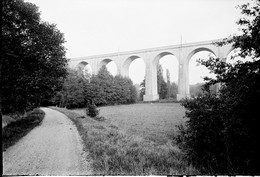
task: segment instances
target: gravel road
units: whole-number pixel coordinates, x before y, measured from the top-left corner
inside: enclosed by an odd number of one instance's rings
[[[7,149],[3,154],[3,175],[57,175],[61,176],[74,175],[90,175],[91,171],[88,163],[84,159],[85,154],[83,151],[80,137],[75,126],[67,116],[57,111],[47,108],[41,108],[46,114],[41,125],[35,128],[29,133],[14,145]]]

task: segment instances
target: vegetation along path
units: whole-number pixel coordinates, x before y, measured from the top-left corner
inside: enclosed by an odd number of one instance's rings
[[[57,111],[47,108],[41,108],[46,114],[41,125],[35,128],[27,135],[14,145],[6,150],[3,155],[3,171],[4,175],[63,175],[61,176],[70,175],[83,175],[90,174],[89,166],[85,160],[84,162],[84,153],[82,150],[82,146],[79,135],[76,128],[67,116]]]

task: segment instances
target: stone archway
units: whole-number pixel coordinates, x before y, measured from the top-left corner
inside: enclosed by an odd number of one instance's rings
[[[187,84],[186,89],[189,97],[190,95],[190,86],[191,82],[190,79],[191,79],[190,75],[191,69],[195,69],[193,68],[191,68],[191,64],[195,64],[193,62],[193,57],[200,53],[205,52],[207,52],[207,54],[211,54],[215,56],[213,57],[216,57],[216,51],[213,50],[215,49],[211,49],[206,47],[201,47],[197,48],[191,51],[188,56],[187,60],[188,64],[187,62],[188,67],[187,65],[186,81],[188,85]],[[199,70],[195,73],[192,74],[199,76],[200,77],[202,77],[202,75],[208,72],[209,73],[208,69],[205,67],[201,66],[199,67],[203,67],[199,69],[201,70]],[[198,80],[198,78],[194,78],[197,80]],[[205,58],[204,57],[202,58],[201,59]],[[206,55],[205,57],[206,58]]]
[[[112,70],[117,70],[115,71],[110,71],[108,67],[108,71],[113,75],[119,74],[118,73],[118,67],[114,61],[111,59],[107,58],[102,60],[101,60],[98,66],[98,71],[104,66],[106,66],[112,62],[113,62],[114,67],[113,68]]]
[[[121,74],[123,77],[129,77],[129,70],[131,63],[135,60],[142,57],[135,55],[132,56],[128,57],[123,63],[122,67]]]
[[[157,52],[150,56],[151,57],[153,58],[146,60],[146,67],[145,84],[146,85],[145,90],[144,101],[147,101],[158,100],[159,98],[157,86],[157,67],[159,60],[163,57],[167,55],[171,55],[175,56],[173,52],[169,51],[159,51],[161,52]]]
[[[85,78],[87,74],[92,75],[92,68],[88,62],[83,61],[79,63],[78,63],[76,67],[76,70],[79,75],[83,74]]]

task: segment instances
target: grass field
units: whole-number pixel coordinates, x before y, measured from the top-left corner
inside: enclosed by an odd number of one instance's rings
[[[128,135],[140,136],[143,138],[152,140],[164,143],[173,135],[176,130],[176,125],[186,122],[183,117],[185,113],[185,108],[178,103],[155,103],[151,104],[147,103],[139,103],[141,104],[122,105],[114,106],[110,106],[100,107],[100,116],[104,116],[106,120],[119,128],[119,130]],[[72,111],[74,111],[80,114],[84,114],[85,109],[77,109]]]
[[[186,110],[177,103],[156,103],[150,104],[139,104],[112,106],[100,107],[100,116],[105,116],[105,121],[98,121],[85,115],[85,109],[81,109],[69,110],[61,108],[52,108],[62,112],[72,119],[78,129],[84,144],[84,148],[89,154],[88,159],[92,159],[92,167],[95,175],[158,175],[195,174],[199,174],[197,170],[195,169],[185,161],[183,152],[178,147],[173,140],[177,125],[185,121],[183,117]]]

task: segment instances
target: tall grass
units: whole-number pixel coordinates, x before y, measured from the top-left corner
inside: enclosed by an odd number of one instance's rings
[[[84,150],[88,152],[88,156],[92,161],[91,165],[96,176],[97,175],[166,175],[170,174],[174,175],[179,174],[197,174],[197,171],[185,161],[183,154],[177,146],[170,140],[164,143],[159,144],[153,141],[137,136],[124,134],[123,132],[119,131],[118,127],[105,121],[101,122],[88,117],[82,119],[82,115],[65,109],[57,108],[53,108],[67,115],[76,125],[84,143]]]
[[[24,136],[28,133],[35,127],[39,125],[42,121],[44,117],[45,113],[40,109],[37,108],[27,114],[27,116],[21,118],[11,122],[8,124],[3,128],[2,129],[2,150],[4,151],[9,147],[13,145]]]
[[[15,121],[15,119],[8,115],[2,115],[2,128],[3,128],[10,123],[14,121]]]

